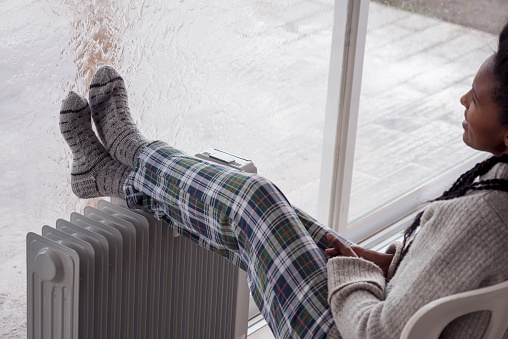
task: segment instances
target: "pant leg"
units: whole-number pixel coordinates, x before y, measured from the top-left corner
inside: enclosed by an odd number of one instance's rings
[[[324,251],[325,249],[330,247],[326,235],[329,233],[331,233],[338,237],[345,243],[349,245],[356,245],[352,242],[343,237],[333,230],[326,226],[322,224],[311,216],[299,208],[293,205],[294,210],[301,222],[318,247],[319,248]]]
[[[129,207],[144,207],[156,217],[162,218],[183,235],[222,255],[238,266],[246,270],[248,283],[254,299],[276,338],[324,338],[334,324],[327,298],[327,282],[326,261],[323,254],[305,228],[295,211],[282,194],[271,182],[257,175],[242,172],[222,166],[207,163],[168,146],[161,142],[154,142],[144,149],[125,185],[126,200]]]

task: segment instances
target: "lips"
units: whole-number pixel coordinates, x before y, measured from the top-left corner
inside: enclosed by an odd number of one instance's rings
[[[467,121],[465,120],[463,120],[462,125],[462,126],[464,129],[468,129],[468,125],[469,126]]]

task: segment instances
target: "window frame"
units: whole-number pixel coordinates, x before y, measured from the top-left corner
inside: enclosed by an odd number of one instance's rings
[[[348,237],[348,214],[353,168],[353,163],[363,66],[363,60],[368,18],[369,0],[354,0],[344,1],[336,0],[334,8],[334,26],[332,34],[332,40],[324,131],[323,136],[323,146],[317,218],[339,233]],[[357,239],[349,238],[354,241]]]

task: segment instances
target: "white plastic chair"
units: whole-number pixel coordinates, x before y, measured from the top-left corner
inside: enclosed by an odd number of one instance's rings
[[[438,299],[428,304],[423,307],[413,315],[405,326],[401,335],[401,339],[431,339],[438,338],[445,327],[452,321],[460,316],[477,311],[492,311],[489,325],[483,339],[500,339],[508,328],[508,280],[499,284],[471,291],[456,294]]]

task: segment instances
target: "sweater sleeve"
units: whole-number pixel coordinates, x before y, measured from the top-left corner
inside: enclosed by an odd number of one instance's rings
[[[390,245],[386,251],[387,254],[391,254],[395,255],[393,257],[387,273],[387,281],[391,280],[395,273],[395,268],[396,270],[397,265],[401,258],[402,247],[402,243],[398,241],[391,244]]]
[[[500,277],[499,270],[508,255],[506,248],[508,238],[506,225],[482,198],[475,197],[431,204],[422,217],[422,227],[405,259],[401,263],[398,270],[387,285],[381,270],[373,263],[357,258],[342,257],[330,259],[328,263],[328,277],[329,301],[337,329],[343,338],[399,338],[403,328],[411,316],[420,308],[429,302],[438,298],[492,284],[508,279],[508,273],[505,268]],[[464,321],[453,328],[456,333],[475,334],[479,324],[473,324]],[[397,252],[397,245],[390,250]]]

